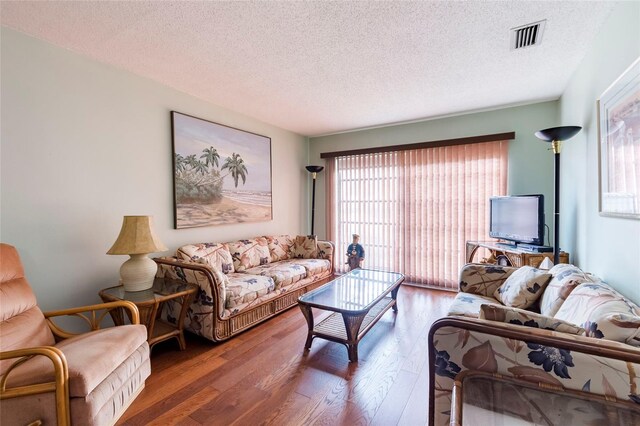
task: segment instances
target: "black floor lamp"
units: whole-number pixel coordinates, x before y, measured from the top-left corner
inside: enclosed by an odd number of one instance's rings
[[[312,199],[311,222],[311,235],[315,235],[314,232],[314,228],[315,206],[315,193],[317,173],[321,172],[325,168],[322,166],[310,165],[306,166],[306,170],[312,174],[312,181],[313,179],[312,188]]]
[[[541,130],[535,133],[536,137],[544,141],[551,143],[555,159],[554,172],[555,179],[554,200],[554,265],[559,264],[559,221],[560,215],[559,211],[560,199],[560,155],[562,142],[571,138],[577,134],[582,128],[578,126],[564,126],[562,127],[557,127]]]

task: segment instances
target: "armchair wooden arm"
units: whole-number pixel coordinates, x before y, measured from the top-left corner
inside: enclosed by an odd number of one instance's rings
[[[70,416],[68,378],[68,368],[65,356],[58,348],[48,346],[36,347],[0,352],[0,360],[16,358],[20,358],[10,366],[0,380],[0,400],[43,393],[55,392],[56,409],[58,426],[68,426],[70,423]],[[54,369],[54,382],[41,383],[16,387],[8,389],[6,387],[7,380],[12,370],[35,356],[45,356],[52,362]]]
[[[139,324],[140,321],[138,308],[134,303],[127,301],[117,301],[113,302],[99,304],[47,312],[43,312],[49,326],[54,335],[58,338],[63,339],[69,338],[83,333],[73,333],[63,329],[51,319],[55,317],[66,316],[73,316],[81,318],[87,323],[92,331],[99,330],[101,322],[110,311],[121,308],[128,310],[129,317],[131,324]],[[96,315],[96,311],[105,310],[100,315]],[[90,317],[82,315],[87,312],[91,313]]]

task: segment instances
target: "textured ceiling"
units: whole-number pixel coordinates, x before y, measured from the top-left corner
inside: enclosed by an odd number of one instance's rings
[[[362,2],[132,2],[16,2],[2,1],[0,14],[3,25],[154,80],[206,100],[303,135],[313,135],[558,98],[615,3],[608,2]],[[509,50],[509,28],[547,19],[541,46],[515,51]]]

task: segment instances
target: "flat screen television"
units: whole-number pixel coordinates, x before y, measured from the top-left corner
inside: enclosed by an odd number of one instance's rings
[[[490,237],[510,241],[517,243],[524,243],[536,245],[544,245],[544,196],[541,194],[525,195],[494,197],[490,197]]]

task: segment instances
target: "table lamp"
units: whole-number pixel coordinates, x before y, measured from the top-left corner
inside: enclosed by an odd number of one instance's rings
[[[554,259],[553,261],[556,266],[559,262],[559,218],[560,214],[559,210],[560,200],[560,156],[562,141],[570,139],[578,133],[583,128],[578,126],[562,126],[541,130],[535,133],[535,136],[543,141],[551,143],[555,159],[554,173],[555,177],[554,206]]]
[[[311,227],[311,235],[315,235],[314,232],[314,227],[315,205],[315,192],[317,173],[321,172],[325,168],[322,166],[310,165],[306,166],[306,170],[312,174],[313,186],[312,194]]]
[[[106,254],[113,255],[127,255],[131,257],[120,267],[120,278],[125,290],[129,292],[146,290],[152,287],[157,270],[156,263],[147,254],[167,250],[166,246],[161,242],[152,229],[152,216],[124,216],[122,227],[119,235],[116,241]]]

